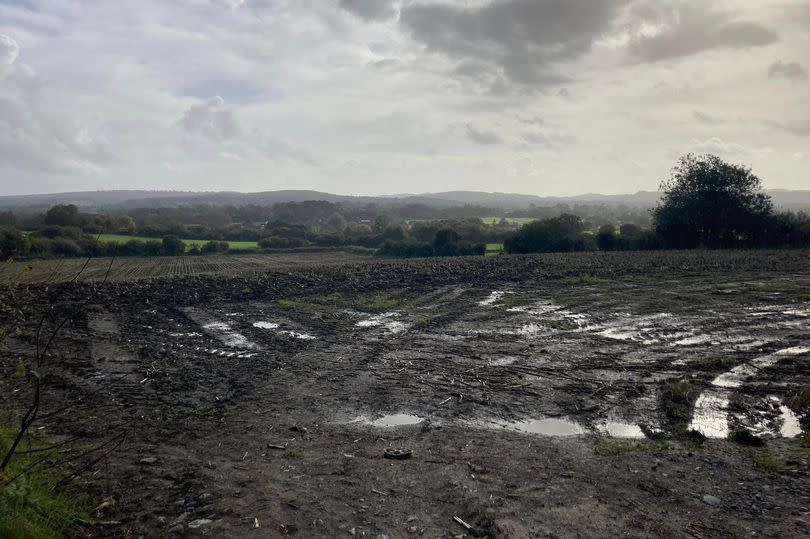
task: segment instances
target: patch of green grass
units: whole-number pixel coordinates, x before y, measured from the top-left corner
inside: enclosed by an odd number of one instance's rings
[[[124,244],[131,240],[150,241],[161,241],[161,238],[153,237],[147,237],[111,234],[101,234],[98,238],[98,242],[106,243]],[[230,249],[250,250],[259,248],[258,242],[252,241],[227,241]],[[200,248],[211,240],[183,239],[187,250],[192,246],[196,246]]]
[[[712,370],[719,370],[728,369],[736,366],[739,362],[738,358],[727,355],[725,356],[719,356],[707,358],[706,360],[699,362],[699,365]]]
[[[504,252],[504,245],[501,243],[488,243],[486,245],[485,256],[496,256]]]
[[[761,451],[757,451],[752,454],[755,467],[761,470],[772,473],[783,473],[786,469],[786,464],[783,462],[772,457],[766,453]]]
[[[699,392],[698,388],[694,384],[687,380],[683,379],[674,379],[666,382],[661,392],[661,404],[664,414],[669,422],[673,433],[681,435],[686,434],[688,424],[691,418],[693,404],[697,399]]]
[[[88,520],[88,513],[83,503],[71,497],[53,492],[54,478],[36,468],[26,471],[34,461],[42,457],[43,453],[33,453],[23,454],[17,453],[4,472],[0,472],[0,538],[37,539],[77,536],[79,532],[79,524]],[[0,427],[0,455],[4,455],[13,440],[12,432]],[[24,450],[29,450],[26,443]]]
[[[672,449],[671,443],[661,440],[650,440],[640,441],[618,440],[600,437],[597,438],[594,450],[597,455],[604,456],[613,456],[636,453],[651,453],[661,451],[667,451]]]
[[[304,457],[304,453],[302,450],[291,448],[284,450],[283,458],[290,459],[298,459]]]

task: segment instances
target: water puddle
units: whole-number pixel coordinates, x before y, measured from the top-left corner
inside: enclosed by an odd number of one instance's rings
[[[645,435],[639,425],[635,424],[616,421],[608,421],[597,426],[597,430],[602,433],[614,438],[629,438],[638,439],[645,438]]]
[[[697,431],[710,438],[726,438],[729,433],[728,417],[729,397],[731,390],[738,388],[748,379],[757,375],[761,369],[775,365],[782,357],[800,355],[810,352],[810,348],[797,346],[779,350],[772,354],[756,358],[745,364],[735,367],[729,371],[718,376],[711,383],[713,387],[699,396],[695,404],[690,428]],[[796,430],[791,416],[782,411],[782,428],[791,433]]]
[[[409,414],[401,414],[395,414],[385,415],[375,420],[371,420],[364,416],[360,416],[349,422],[352,423],[362,423],[373,427],[382,428],[388,428],[404,426],[410,426],[419,424],[425,421],[425,419],[421,417]]]
[[[371,316],[369,318],[360,321],[355,324],[356,327],[367,328],[381,327],[391,333],[404,333],[407,329],[407,325],[400,321],[393,319],[400,314],[396,312],[389,312]]]
[[[259,322],[254,322],[252,325],[257,328],[264,329],[272,330],[280,328],[278,323],[269,322],[265,321],[257,321]]]
[[[487,298],[478,302],[478,306],[495,306],[496,302],[498,302],[502,297],[511,292],[501,291],[492,291]]]
[[[489,359],[487,363],[490,366],[497,367],[508,366],[513,364],[517,362],[518,358],[510,356],[505,357]]]
[[[289,330],[276,331],[278,334],[287,336],[301,340],[313,340],[317,338],[310,334]],[[279,330],[280,324],[266,321],[253,322],[253,327],[274,331]]]
[[[586,434],[587,432],[581,425],[568,419],[562,418],[544,418],[542,419],[532,419],[515,422],[508,422],[500,420],[479,421],[472,424],[474,427],[489,429],[498,429],[509,430],[523,433],[557,437],[574,436]]]
[[[232,330],[229,324],[222,322],[211,322],[202,326],[206,330],[214,334],[225,346],[237,348],[254,348],[255,344],[250,341],[244,336],[239,333]]]
[[[793,438],[798,436],[801,434],[802,430],[799,419],[793,411],[788,407],[783,404],[780,407],[780,421],[781,419],[780,435],[785,438]]]

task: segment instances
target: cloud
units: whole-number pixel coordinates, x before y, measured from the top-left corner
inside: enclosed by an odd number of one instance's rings
[[[16,41],[8,35],[0,34],[0,75],[1,75],[12,66],[18,57],[20,49]]]
[[[592,0],[585,2],[562,0],[502,0],[481,5],[435,4],[412,3],[402,7],[399,20],[415,39],[432,51],[456,60],[467,61],[460,68],[470,74],[485,74],[493,79],[502,77],[519,86],[538,87],[565,82],[569,78],[558,71],[559,64],[576,59],[588,51],[596,39],[609,29],[623,1],[619,0]]]
[[[468,123],[466,126],[466,134],[469,139],[479,144],[486,145],[494,145],[501,144],[503,141],[501,137],[495,132],[487,130],[481,130],[477,129]]]
[[[693,118],[702,123],[712,125],[722,123],[722,120],[712,115],[704,113],[700,111],[695,110],[693,113]]]
[[[340,0],[339,3],[342,8],[367,21],[381,21],[389,19],[397,15],[397,0]]]
[[[738,144],[726,141],[718,137],[711,137],[711,138],[704,140],[693,139],[690,143],[690,147],[698,153],[706,153],[722,155],[735,155],[747,153],[747,150],[742,146]]]
[[[215,97],[203,103],[193,105],[188,109],[180,120],[180,124],[186,131],[203,135],[213,139],[224,139],[235,138],[242,133],[234,111],[224,107],[224,99],[219,96]]]
[[[801,64],[797,62],[784,63],[780,61],[776,61],[769,66],[768,75],[770,79],[784,79],[793,82],[798,82],[808,80],[808,74]]]
[[[776,32],[757,22],[738,19],[738,13],[719,7],[716,1],[710,0],[703,2],[679,2],[655,0],[648,0],[634,5],[632,11],[637,29],[629,44],[630,53],[642,62],[652,62],[694,55],[708,50],[725,48],[736,49],[765,46],[776,42],[780,38]]]

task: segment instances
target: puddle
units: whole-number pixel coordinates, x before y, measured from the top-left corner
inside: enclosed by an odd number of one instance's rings
[[[567,419],[561,418],[544,418],[542,419],[532,419],[516,422],[507,422],[500,420],[474,422],[472,425],[479,428],[492,429],[501,429],[514,431],[524,433],[558,437],[573,436],[586,434],[587,431],[579,424]]]
[[[289,336],[296,339],[305,340],[313,340],[317,338],[312,335],[304,333],[292,331],[285,331],[278,332],[282,334]]]
[[[510,356],[506,357],[498,358],[488,360],[487,364],[490,366],[496,367],[512,365],[518,361],[518,358]]]
[[[782,357],[800,355],[810,352],[810,348],[798,346],[778,350],[772,354],[756,358],[745,364],[737,366],[715,378],[711,383],[715,389],[708,390],[699,396],[695,404],[692,421],[689,427],[711,438],[726,438],[729,433],[728,418],[729,394],[733,389],[738,388],[749,378],[755,376],[762,369],[776,364]],[[794,424],[795,413],[792,417],[786,412],[782,408],[787,408],[783,406],[780,409],[782,414],[782,430],[796,433],[786,437],[796,436],[801,430],[796,417]]]
[[[645,438],[645,435],[639,426],[640,425],[615,421],[608,421],[597,426],[597,430],[602,433],[615,438]]]
[[[478,306],[493,306],[505,295],[510,292],[502,291],[492,291],[487,298],[478,302]]]
[[[362,423],[379,428],[387,428],[403,426],[410,426],[422,423],[425,419],[415,415],[401,414],[394,414],[386,415],[374,420],[370,420],[364,416],[360,416],[349,422],[351,423]]]
[[[215,334],[225,346],[239,348],[254,348],[255,344],[250,341],[244,336],[239,333],[232,330],[229,324],[222,322],[212,322],[201,326],[205,329]]]
[[[252,325],[257,328],[263,329],[267,329],[271,330],[279,328],[279,324],[270,322],[262,321],[257,321],[259,322],[254,322]]]
[[[780,435],[785,438],[793,438],[799,436],[802,431],[799,420],[794,411],[782,404],[780,407],[780,418],[781,420]]]
[[[729,435],[728,416],[729,399],[724,391],[716,391],[710,390],[700,395],[697,400],[694,409],[692,420],[689,427],[709,438],[725,438]]]
[[[401,333],[407,330],[406,324],[400,321],[392,319],[400,314],[396,312],[388,312],[382,314],[370,316],[369,318],[360,321],[355,324],[356,327],[368,328],[377,327],[381,327],[392,333]]]

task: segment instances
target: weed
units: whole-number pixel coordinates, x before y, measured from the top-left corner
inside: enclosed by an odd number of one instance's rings
[[[786,467],[785,463],[778,460],[763,452],[754,452],[752,456],[755,466],[759,469],[767,472],[776,473],[780,473],[785,471]]]
[[[746,429],[731,431],[728,436],[729,440],[739,444],[755,447],[761,447],[765,446],[765,439],[755,435]]]
[[[661,403],[664,413],[674,430],[682,430],[684,431],[691,417],[692,406],[698,395],[698,390],[690,381],[683,379],[675,379],[667,382],[664,386],[661,393]]]
[[[28,454],[16,454],[0,477],[0,538],[36,539],[57,537],[76,534],[80,523],[87,520],[87,515],[82,503],[77,500],[53,491],[54,481],[49,475],[32,466],[35,457]],[[0,453],[8,450],[14,435],[9,431],[0,427]]]
[[[800,423],[805,430],[810,430],[810,385],[805,385],[792,396],[788,402],[788,406],[793,410],[800,419]]]
[[[597,439],[594,450],[597,455],[604,456],[613,456],[636,453],[651,453],[661,451],[667,451],[673,448],[668,442],[660,440],[650,441],[637,441],[615,440],[601,437]]]

